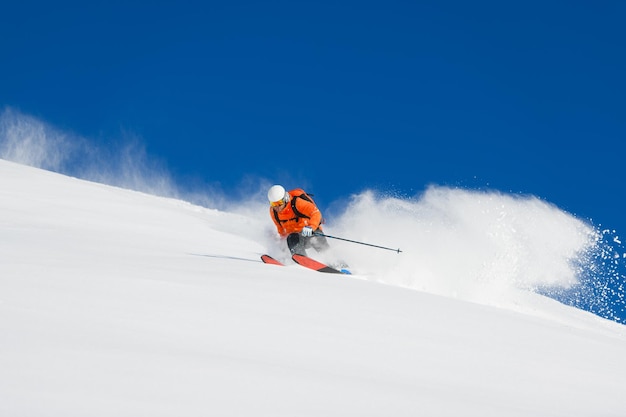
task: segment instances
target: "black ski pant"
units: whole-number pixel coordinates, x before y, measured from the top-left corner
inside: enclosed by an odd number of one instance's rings
[[[312,248],[318,252],[322,252],[328,249],[329,245],[327,240],[325,236],[320,236],[314,235],[310,237],[305,237],[298,233],[293,233],[287,236],[287,244],[292,255],[294,254],[298,254],[306,256],[306,250]]]

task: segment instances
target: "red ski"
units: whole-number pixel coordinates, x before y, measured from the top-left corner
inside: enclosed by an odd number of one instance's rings
[[[309,257],[297,254],[293,254],[292,259],[298,264],[313,270],[326,273],[335,273],[342,274],[345,273],[313,259]]]
[[[329,266],[325,264],[303,255],[296,254],[292,256],[294,262],[304,267],[320,272],[326,273],[351,274],[349,270],[345,269],[339,270],[335,268]],[[275,265],[284,266],[284,264],[269,255],[265,254],[261,256],[261,260],[265,263]]]
[[[264,263],[269,264],[284,266],[285,265],[281,262],[270,256],[266,254],[265,254],[261,256],[261,259]]]

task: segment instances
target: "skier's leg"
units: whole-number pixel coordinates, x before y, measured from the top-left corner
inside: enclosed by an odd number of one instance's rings
[[[298,254],[306,256],[305,243],[299,233],[293,233],[287,236],[287,244],[292,255],[294,254]]]
[[[327,238],[324,236],[315,235],[311,237],[309,241],[311,246],[318,252],[323,252],[329,249],[330,247]],[[316,232],[322,232],[322,230],[317,228]]]

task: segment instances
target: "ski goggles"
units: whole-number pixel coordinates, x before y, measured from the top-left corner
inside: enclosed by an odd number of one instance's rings
[[[273,202],[271,202],[270,205],[272,207],[279,207],[285,204],[285,200],[283,199]]]

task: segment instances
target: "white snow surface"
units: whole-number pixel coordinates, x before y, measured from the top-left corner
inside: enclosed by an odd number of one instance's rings
[[[555,282],[565,286],[573,278],[564,261],[584,245],[585,228],[561,212],[532,199],[520,201],[496,195],[474,196],[436,188],[416,206],[392,198],[372,205],[373,195],[355,197],[352,212],[327,225],[327,233],[382,244],[399,244],[402,254],[331,240],[333,251],[353,266],[354,276],[317,273],[293,264],[282,267],[262,264],[258,256],[266,252],[285,260],[284,244],[274,238],[264,202],[244,212],[212,210],[181,201],[108,186],[0,160],[0,417],[239,416],[626,416],[626,327],[535,294],[526,287]],[[370,224],[374,211],[388,209],[397,215],[386,221],[383,233]],[[562,238],[559,244],[537,235],[556,226]],[[513,221],[485,221],[484,213],[495,211]]]

